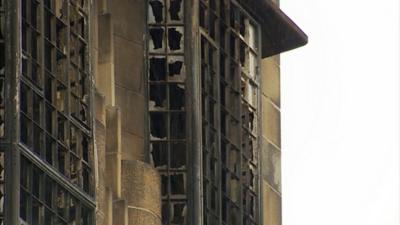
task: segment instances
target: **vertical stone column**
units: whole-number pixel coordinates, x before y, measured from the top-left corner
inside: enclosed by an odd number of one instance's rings
[[[117,198],[121,198],[121,135],[121,113],[118,107],[114,107],[108,106],[106,116],[106,179],[106,185],[112,189],[113,195]]]
[[[102,36],[98,40],[99,44],[98,59],[98,65],[96,79],[95,78],[96,87],[100,93],[104,95],[106,100],[106,105],[114,106],[115,104],[114,69],[114,46],[113,26],[112,21],[111,14],[104,14],[98,16],[98,33]]]
[[[144,61],[145,44],[143,40],[146,29],[146,18],[145,1],[120,0],[116,1],[108,0],[95,1],[97,6],[95,27],[94,38],[98,46],[94,52],[99,57],[95,57],[95,88],[98,92],[95,97],[96,134],[95,135],[97,152],[99,154],[96,167],[98,171],[97,182],[97,209],[96,224],[107,225],[161,225],[161,192],[160,177],[157,171],[150,165],[145,163],[147,156],[144,145],[145,129],[145,110],[146,112]]]
[[[144,39],[146,28],[146,1],[130,0],[120,0],[116,1],[111,1],[110,13],[112,14],[113,38],[112,42],[114,47],[115,73],[115,83],[111,84],[115,90],[115,95],[116,105],[120,107],[121,111],[122,131],[122,158],[125,160],[137,160],[146,161],[148,154],[145,152],[144,137],[146,123],[145,122],[146,103],[145,96],[145,73],[144,75],[145,45]]]
[[[263,225],[282,225],[281,212],[281,131],[280,104],[280,65],[279,55],[263,59],[261,63],[262,72],[262,93],[261,97],[262,105],[262,172],[263,180],[262,184],[263,194]]]

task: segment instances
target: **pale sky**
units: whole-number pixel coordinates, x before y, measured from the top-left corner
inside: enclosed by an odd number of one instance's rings
[[[400,81],[399,76],[399,0],[281,0],[281,8],[309,35],[309,45],[281,55],[282,111],[283,225],[399,225],[399,170],[399,141],[400,137],[399,126]]]

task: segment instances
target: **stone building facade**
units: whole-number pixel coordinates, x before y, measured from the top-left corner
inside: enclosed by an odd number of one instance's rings
[[[154,225],[281,225],[281,179],[280,166],[281,150],[280,127],[280,68],[279,53],[307,44],[307,37],[278,7],[279,2],[266,0],[26,0],[11,1],[2,0],[0,7],[0,93],[0,223],[10,225],[22,224],[41,225]]]

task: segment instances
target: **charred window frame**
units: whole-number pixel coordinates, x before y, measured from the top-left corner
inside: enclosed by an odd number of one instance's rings
[[[257,22],[234,0],[226,0],[210,1],[200,0],[199,11],[199,18],[201,42],[200,46],[201,76],[202,132],[202,159],[203,219],[204,225],[220,224],[239,225],[253,225],[260,224],[260,192],[259,181],[260,177],[259,158],[259,114],[260,104],[259,98],[260,28]]]
[[[19,81],[19,132],[19,147],[21,151],[20,174],[20,218],[27,224],[94,224],[94,154],[92,132],[91,92],[92,86],[89,58],[89,0],[19,0],[21,7],[21,75]],[[65,204],[60,210],[58,202],[63,201],[57,194],[57,190],[62,190],[65,196]],[[64,210],[65,215],[58,211]],[[48,193],[52,193],[49,198]]]
[[[39,224],[47,225],[58,224],[56,225],[77,224],[86,225],[93,224],[92,209],[84,204],[68,191],[68,189],[57,183],[54,179],[25,157],[21,157],[20,184],[20,218],[24,224],[40,225]]]
[[[160,171],[162,186],[162,222],[164,225],[175,224],[186,224],[187,198],[187,149],[186,130],[187,124],[186,115],[187,111],[186,106],[186,80],[184,50],[184,0],[148,0],[148,53],[147,57],[148,73],[148,80],[147,85],[148,93],[148,110],[149,112],[148,119],[149,130],[148,145],[151,163]]]

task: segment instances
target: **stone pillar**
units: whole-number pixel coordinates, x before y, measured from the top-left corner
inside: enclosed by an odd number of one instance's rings
[[[112,189],[113,195],[117,198],[121,198],[121,148],[121,115],[120,111],[118,107],[112,107],[107,107],[106,120],[106,181],[106,185]]]
[[[113,28],[112,19],[110,14],[104,14],[98,16],[98,33],[102,36],[98,40],[99,44],[98,57],[98,63],[97,74],[95,78],[96,87],[101,94],[105,96],[106,101],[106,105],[115,106],[115,97],[114,74],[114,43]]]
[[[138,161],[130,161],[122,160],[122,195],[127,203],[128,211],[129,225],[161,225],[161,208],[160,177],[157,170],[154,169],[151,165]]]
[[[125,200],[117,200],[113,202],[113,225],[128,225],[128,208]]]

